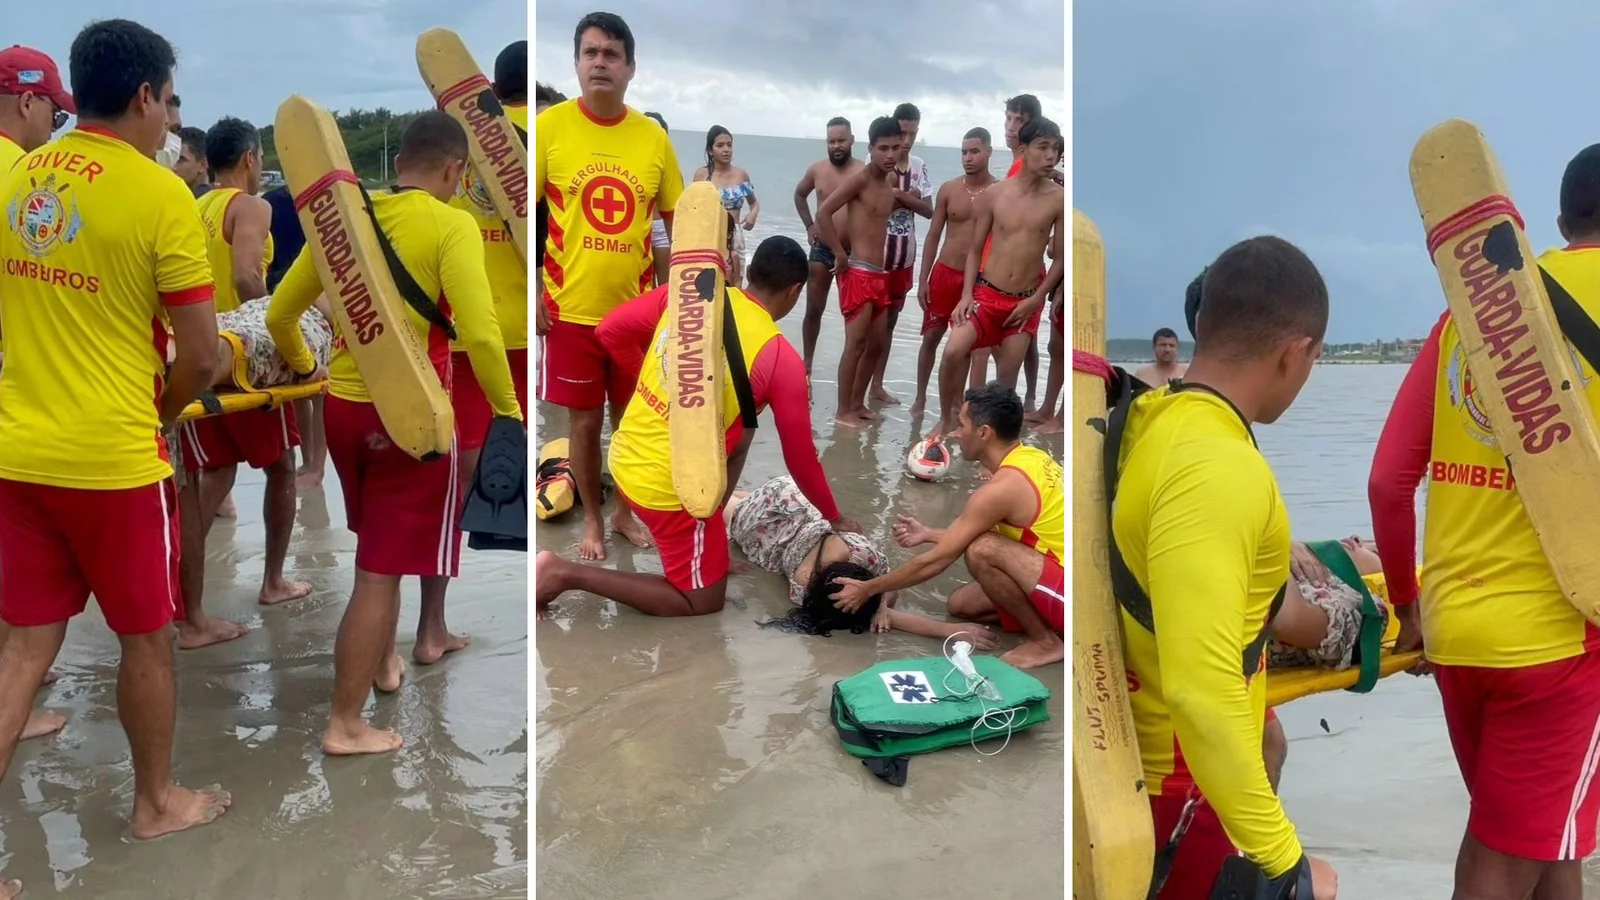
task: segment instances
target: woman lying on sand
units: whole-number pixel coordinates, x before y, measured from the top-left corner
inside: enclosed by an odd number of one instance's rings
[[[1267,645],[1269,675],[1272,668],[1308,667],[1341,670],[1352,665],[1361,630],[1362,598],[1360,591],[1333,574],[1304,544],[1294,543],[1291,552],[1291,580],[1298,591],[1287,592],[1283,607],[1273,624],[1273,638]],[[1287,754],[1287,740],[1280,722],[1269,708],[1264,730],[1263,752],[1271,784],[1276,791]],[[1339,541],[1362,576],[1382,572],[1381,560],[1369,543],[1354,535]],[[1386,627],[1390,609],[1383,598],[1373,595]]]
[[[819,511],[807,501],[791,477],[785,475],[770,480],[751,492],[735,491],[724,510],[730,538],[754,565],[788,579],[790,600],[798,606],[788,617],[774,621],[806,633],[825,634],[834,628],[883,633],[894,630],[941,639],[960,633],[979,650],[993,650],[998,644],[996,634],[976,624],[942,622],[893,608],[897,597],[892,593],[867,604],[852,616],[833,608],[832,582],[837,576],[863,580],[886,574],[890,569],[882,554],[866,536],[835,532]]]

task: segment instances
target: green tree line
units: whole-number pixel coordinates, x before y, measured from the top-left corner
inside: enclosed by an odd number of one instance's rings
[[[384,161],[385,133],[387,130],[388,162],[388,176],[393,179],[393,158],[398,150],[401,134],[412,119],[423,111],[395,113],[385,108],[372,110],[353,109],[343,113],[332,111],[356,173],[362,180],[374,184],[381,184],[385,170]],[[275,126],[269,125],[261,130],[264,155],[264,170],[281,170],[274,139]]]

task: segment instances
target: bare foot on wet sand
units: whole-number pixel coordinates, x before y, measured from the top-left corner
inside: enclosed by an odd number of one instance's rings
[[[871,399],[875,400],[885,405],[899,405],[901,401],[893,395],[888,393],[882,386],[876,386],[871,391]]]
[[[232,519],[236,519],[238,515],[238,510],[231,491],[223,500],[220,505],[216,514],[217,518]]]
[[[926,402],[925,398],[918,398],[911,406],[908,411],[912,417],[916,417],[920,416],[924,413]]]
[[[352,730],[331,726],[325,731],[322,741],[322,746],[325,753],[332,756],[344,756],[387,753],[397,750],[402,744],[402,738],[392,730],[374,728],[363,722],[358,729]]]
[[[263,585],[258,596],[258,604],[265,606],[269,606],[293,600],[301,599],[310,595],[312,588],[310,583],[297,581],[279,581]]]
[[[1043,644],[1031,641],[1027,641],[1000,656],[1001,660],[1019,669],[1035,668],[1061,662],[1064,658],[1064,645],[1059,638],[1048,644]]]
[[[579,559],[597,561],[604,560],[606,556],[603,525],[597,521],[592,522],[586,521],[584,535],[579,545]]]
[[[316,491],[322,488],[324,476],[322,472],[314,472],[304,471],[297,474],[295,484],[296,490],[300,492]]]
[[[552,551],[547,550],[537,553],[534,561],[536,613],[542,618],[554,600],[564,589],[560,583],[559,568],[564,562]]]
[[[134,840],[147,841],[212,823],[226,812],[231,803],[231,795],[216,784],[196,792],[171,784],[164,802],[159,808],[136,800],[130,831]]]
[[[426,637],[419,635],[413,649],[413,658],[418,664],[426,666],[439,662],[445,655],[464,649],[470,645],[470,638],[453,634],[445,631],[441,639],[431,634]]]
[[[855,412],[840,413],[834,420],[836,426],[850,428],[861,428],[865,427],[868,421]]]
[[[57,713],[48,711],[33,711],[26,720],[22,734],[21,740],[28,740],[46,736],[60,731],[66,723],[65,717]],[[4,893],[0,893],[0,898],[4,897]]]
[[[42,679],[40,685],[41,688],[50,686],[58,680],[58,674],[53,670],[48,670]]]
[[[1064,432],[1064,421],[1062,417],[1058,416],[1046,421],[1040,424],[1034,431],[1038,434],[1056,434]]]
[[[396,653],[383,663],[374,682],[375,689],[382,693],[393,693],[401,687],[405,674],[404,660]]]
[[[1047,417],[1047,413],[1042,410],[1032,410],[1025,413],[1023,417],[1024,422],[1031,424],[1038,424],[1044,422]]]
[[[630,542],[637,548],[646,549],[655,545],[648,528],[633,514],[621,515],[620,510],[626,507],[619,507],[619,513],[613,515],[611,523],[612,531]]]
[[[0,900],[13,900],[21,896],[23,886],[20,881],[12,879],[4,879],[0,881]]]
[[[177,623],[179,650],[193,650],[238,639],[249,631],[249,627],[242,623],[216,618],[207,617],[196,622],[186,621]]]

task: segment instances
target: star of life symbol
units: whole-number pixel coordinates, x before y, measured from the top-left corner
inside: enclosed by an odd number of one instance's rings
[[[920,671],[879,673],[894,702],[904,704],[918,704],[936,702],[938,698],[926,674]]]
[[[45,257],[57,243],[71,244],[81,230],[83,223],[76,203],[63,198],[68,185],[57,186],[57,175],[51,174],[41,183],[30,179],[32,190],[11,200],[6,209],[7,224],[34,256]]]

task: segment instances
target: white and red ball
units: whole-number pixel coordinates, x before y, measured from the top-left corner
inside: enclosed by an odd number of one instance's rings
[[[948,448],[940,441],[922,440],[913,446],[908,456],[906,466],[908,473],[920,481],[929,482],[938,481],[946,475],[951,464],[951,458]]]

